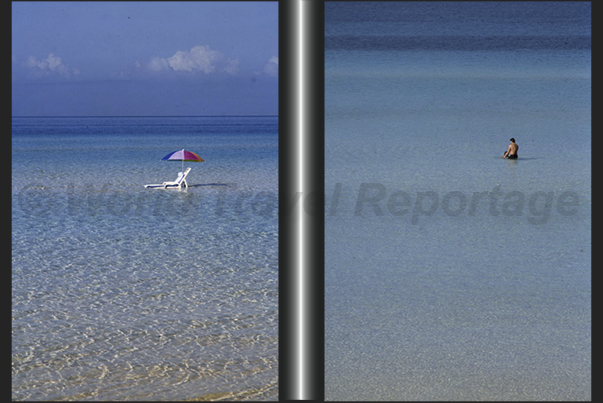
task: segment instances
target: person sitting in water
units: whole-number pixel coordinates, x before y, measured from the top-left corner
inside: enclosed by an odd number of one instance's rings
[[[508,148],[508,150],[504,153],[503,158],[513,159],[517,159],[518,157],[517,153],[518,149],[518,145],[515,142],[515,140],[516,139],[512,138],[510,139],[511,143]]]

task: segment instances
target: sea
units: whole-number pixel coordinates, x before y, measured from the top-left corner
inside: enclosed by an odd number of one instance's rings
[[[226,116],[216,117],[12,117],[12,400],[278,400],[278,118],[274,116]],[[144,185],[174,181],[182,168],[191,167],[186,189],[146,189]],[[197,153],[205,162],[161,161],[165,155],[182,148]]]
[[[591,11],[589,2],[325,2],[325,285],[325,399],[338,401],[413,400],[591,400]],[[517,160],[502,159],[513,137],[519,147]]]

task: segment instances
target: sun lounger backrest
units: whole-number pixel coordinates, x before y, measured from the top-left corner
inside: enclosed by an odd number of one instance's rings
[[[178,175],[177,179],[174,182],[179,185],[182,183],[190,171],[192,169],[189,167],[183,172],[179,172]]]

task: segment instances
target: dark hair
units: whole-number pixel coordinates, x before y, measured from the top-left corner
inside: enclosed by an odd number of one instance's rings
[[[510,139],[511,142],[515,142],[515,139],[513,138]]]

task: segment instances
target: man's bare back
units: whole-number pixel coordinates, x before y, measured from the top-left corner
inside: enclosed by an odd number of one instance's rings
[[[516,159],[518,158],[517,152],[519,147],[518,146],[515,142],[515,138],[510,138],[511,143],[508,148],[508,150],[504,153],[503,158]]]

